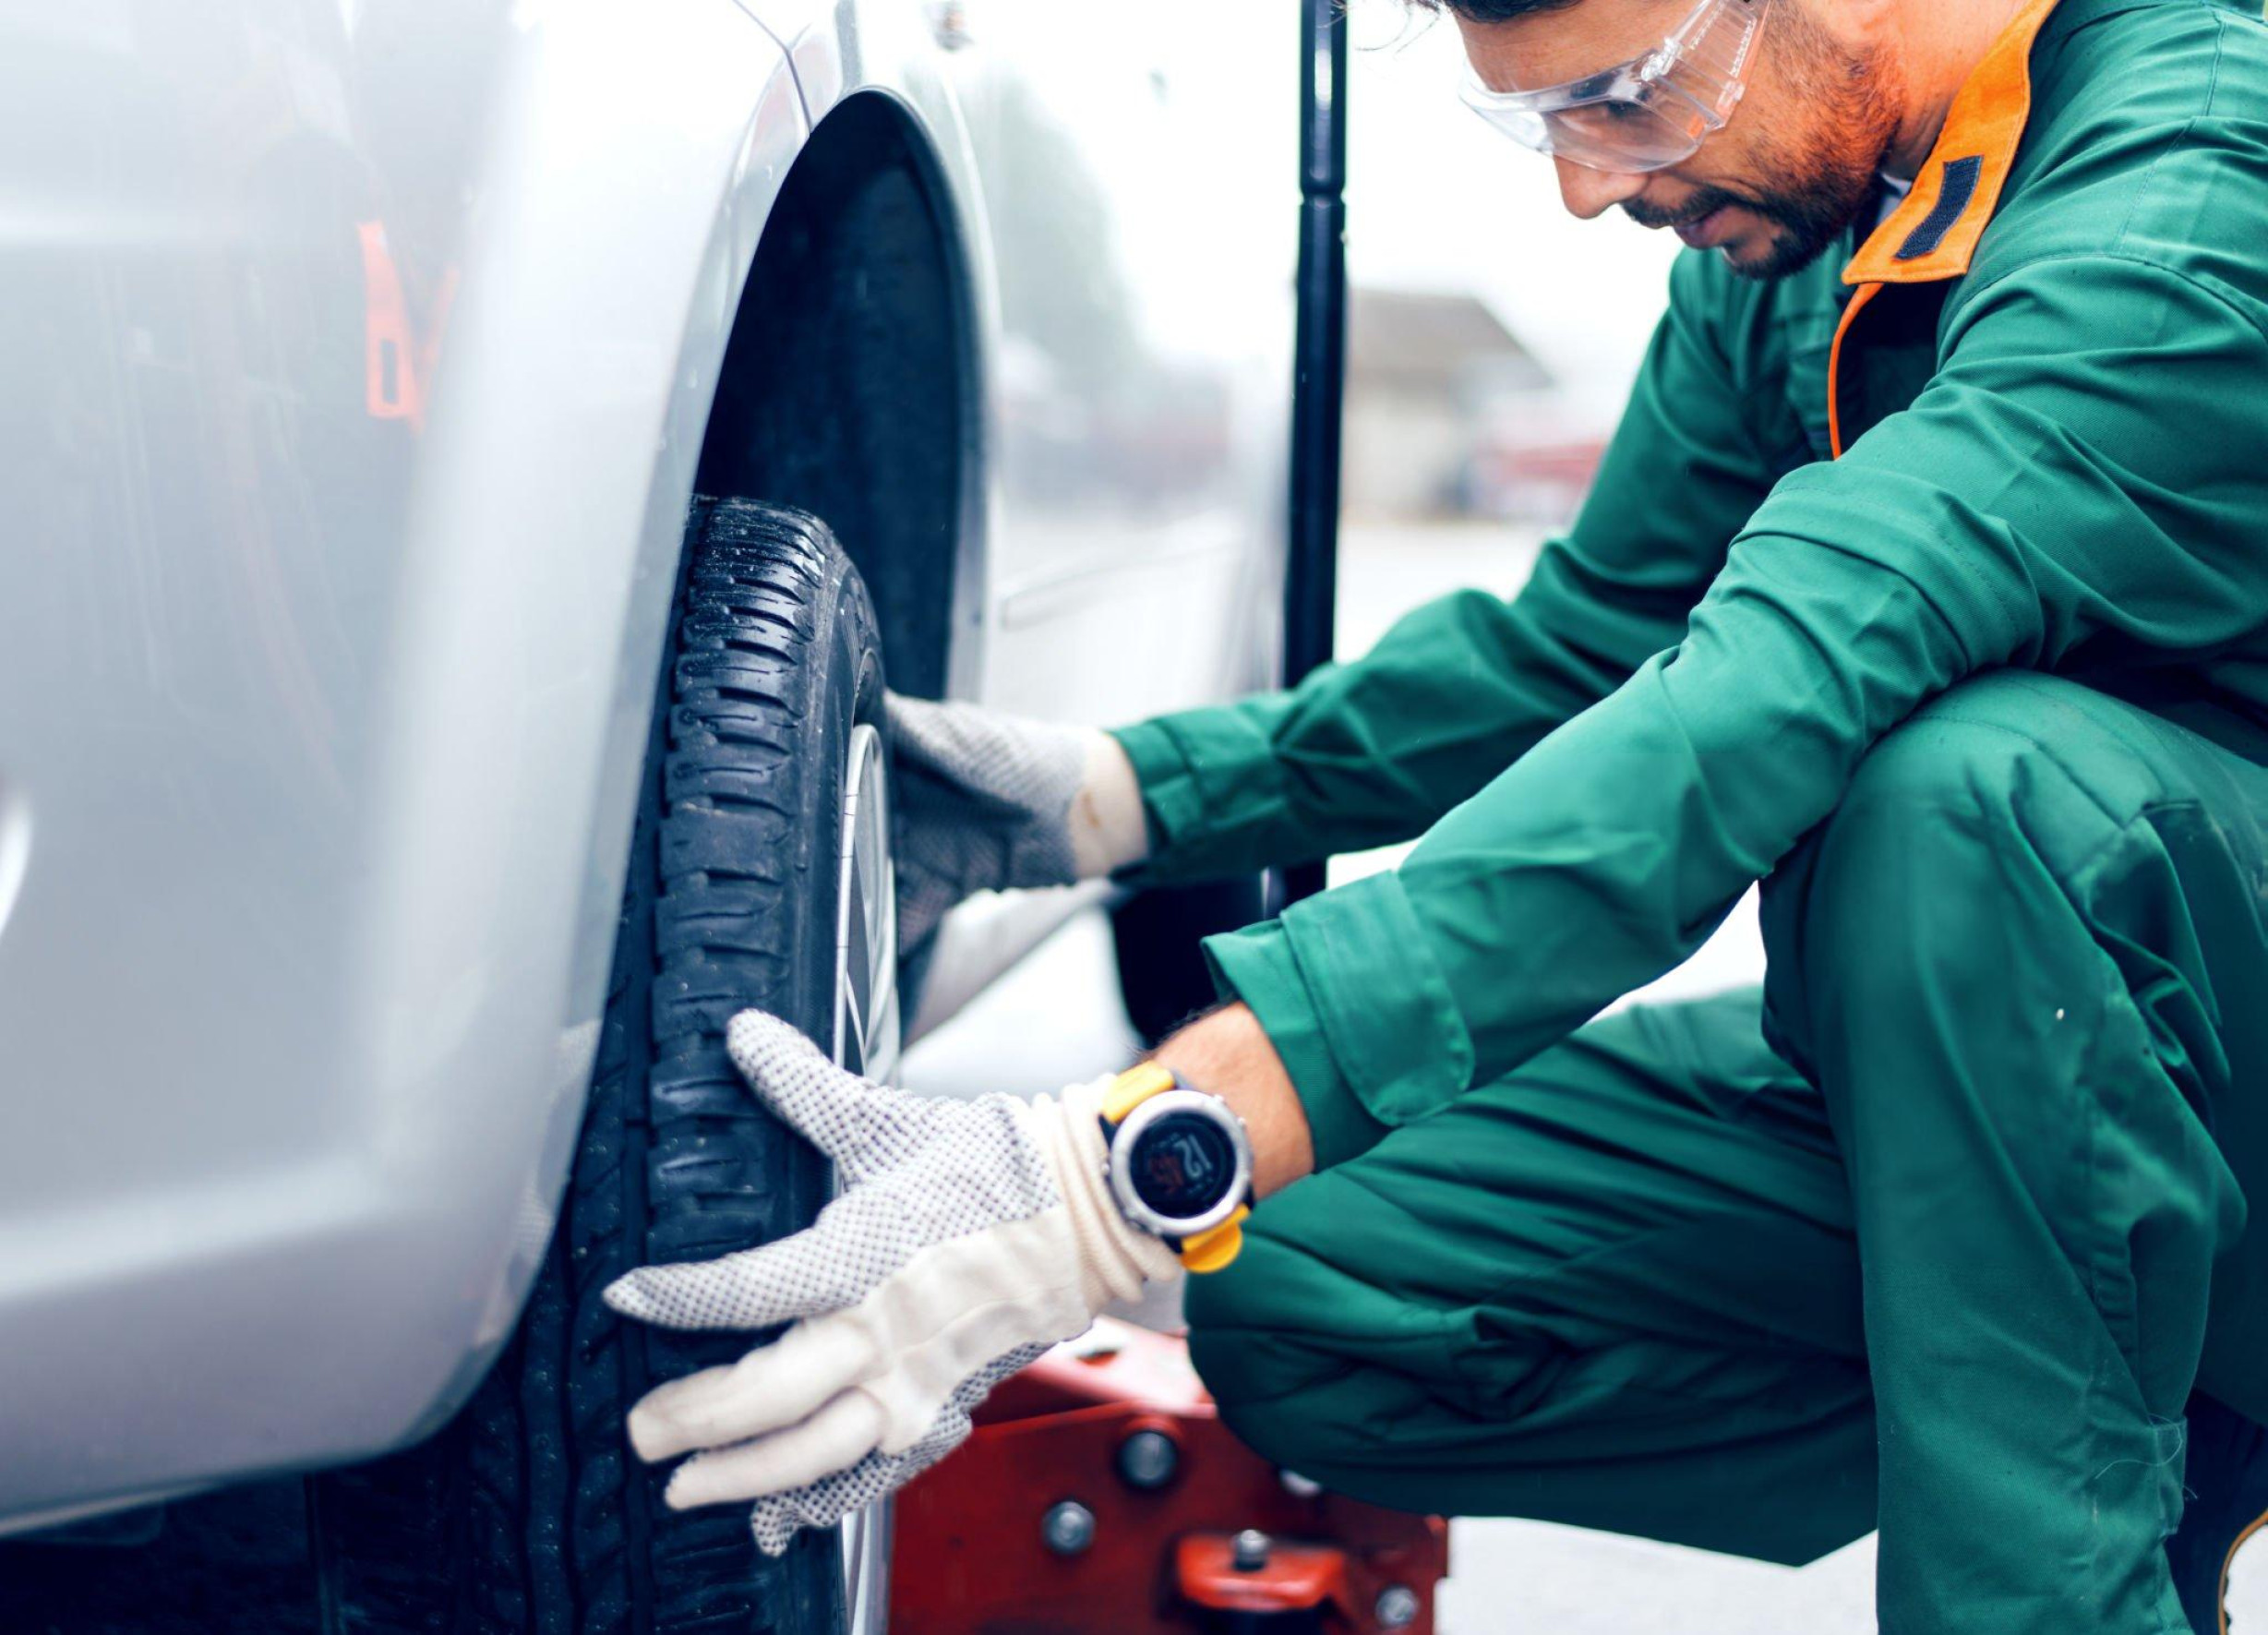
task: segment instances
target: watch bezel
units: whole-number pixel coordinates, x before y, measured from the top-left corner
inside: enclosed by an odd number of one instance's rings
[[[1189,1238],[1226,1222],[1250,1196],[1254,1156],[1243,1122],[1218,1098],[1178,1085],[1145,1099],[1118,1123],[1109,1140],[1108,1180],[1114,1198],[1128,1220],[1163,1238]],[[1158,1121],[1180,1112],[1194,1113],[1219,1124],[1227,1132],[1234,1161],[1230,1182],[1221,1198],[1197,1216],[1167,1217],[1142,1198],[1134,1184],[1130,1157],[1142,1133]]]

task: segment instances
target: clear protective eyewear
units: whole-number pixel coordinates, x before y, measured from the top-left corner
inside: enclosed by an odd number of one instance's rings
[[[1707,137],[1725,126],[1743,94],[1767,0],[1704,0],[1655,50],[1574,81],[1537,90],[1500,91],[1490,89],[1469,64],[1461,100],[1494,126],[1526,147],[1593,169],[1631,174],[1662,169],[1689,157]]]

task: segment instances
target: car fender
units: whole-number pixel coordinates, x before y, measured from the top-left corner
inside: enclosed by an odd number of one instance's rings
[[[451,1413],[510,1328],[549,1236],[596,1049],[635,799],[695,466],[725,346],[770,204],[810,129],[784,52],[728,6],[676,3],[672,27],[646,9],[582,11],[577,34],[530,63],[510,142],[495,156],[497,210],[468,254],[467,299],[459,307],[434,405],[436,458],[421,470],[410,537],[415,600],[401,619],[383,823],[360,944],[371,963],[360,1048],[385,1128],[384,1185],[397,1196],[437,1180],[481,1237],[455,1237],[466,1292],[434,1327],[438,1355],[458,1354],[448,1379],[415,1416],[420,1428]],[[592,116],[634,62],[652,72],[654,101],[632,104],[620,125]],[[434,1304],[434,1292],[411,1285],[396,1309]],[[659,133],[666,142],[631,163],[622,157]]]
[[[115,143],[154,176],[189,142],[203,175],[276,171],[278,144],[244,137],[283,121],[294,134],[278,207],[329,200],[320,257],[290,255],[246,306],[234,285],[183,303],[187,397],[139,391],[132,327],[89,308],[90,377],[124,379],[143,463],[72,469],[88,437],[14,447],[30,563],[61,567],[0,615],[0,685],[18,698],[73,675],[77,734],[20,716],[0,739],[18,899],[0,935],[0,1044],[11,1064],[0,1170],[0,1530],[253,1473],[338,1462],[402,1445],[454,1411],[507,1337],[548,1238],[594,1057],[654,681],[707,407],[764,216],[810,126],[785,51],[731,0],[655,0],[647,5],[452,3],[356,7],[287,44],[216,7],[167,22],[175,50],[65,18],[68,71],[195,101],[210,61],[228,71],[229,118],[126,131]],[[217,258],[156,187],[109,220],[19,216],[100,276],[200,278]],[[274,388],[255,367],[290,303],[360,312],[342,353],[357,377],[326,396],[297,376]],[[243,117],[238,43],[249,40],[281,100]],[[150,447],[196,463],[198,487],[141,493]],[[82,605],[128,616],[71,636],[109,649],[77,666],[59,617]],[[0,355],[46,343],[70,315],[48,311],[44,330],[0,327]],[[237,456],[265,416],[286,427],[279,453]],[[85,997],[99,989],[120,1027],[90,1044]],[[109,725],[150,761],[120,772]],[[90,504],[98,483],[116,488],[117,522]]]

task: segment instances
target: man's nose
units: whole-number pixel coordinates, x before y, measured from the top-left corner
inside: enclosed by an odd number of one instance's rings
[[[1605,210],[1638,195],[1647,183],[1644,174],[1626,174],[1600,170],[1578,164],[1554,155],[1553,161],[1566,210],[1578,218],[1588,220],[1597,217]]]

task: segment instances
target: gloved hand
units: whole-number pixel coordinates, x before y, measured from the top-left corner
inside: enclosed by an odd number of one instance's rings
[[[624,1275],[604,1296],[622,1315],[678,1328],[757,1328],[792,1320],[786,1333],[730,1366],[713,1367],[652,1389],[628,1417],[631,1444],[649,1463],[693,1451],[666,1488],[671,1508],[751,1499],[758,1545],[776,1556],[800,1526],[828,1526],[907,1481],[968,1436],[970,1411],[996,1383],[1057,1341],[1084,1331],[1103,1304],[1181,1271],[1163,1242],[1129,1225],[1108,1196],[1098,1109],[1109,1077],[1027,1103],[999,1093],[970,1101],[921,1098],[845,1073],[788,1024],[753,1010],[734,1017],[727,1033],[731,1057],[764,1102],[834,1160],[845,1189],[807,1230],[777,1243],[708,1262],[652,1266]]]
[[[884,703],[895,755],[895,800],[901,822],[895,854],[899,945],[907,956],[918,954],[948,909],[977,890],[1070,884],[1139,860],[1146,852],[1146,824],[1133,766],[1114,739],[1098,729],[1030,720],[961,703],[937,703],[889,694]]]

